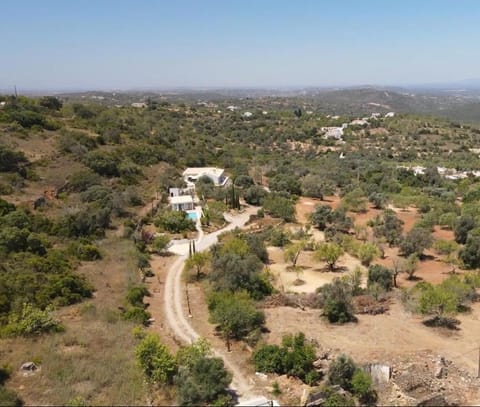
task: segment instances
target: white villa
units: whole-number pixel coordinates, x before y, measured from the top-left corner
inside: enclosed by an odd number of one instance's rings
[[[228,182],[228,177],[224,175],[224,169],[213,167],[194,167],[185,169],[183,173],[183,177],[188,186],[193,186],[197,180],[203,176],[210,178],[216,186],[223,186]]]
[[[191,195],[179,195],[181,196],[176,196],[170,197],[170,203],[172,210],[177,211],[185,211],[194,210],[195,208],[194,201]]]

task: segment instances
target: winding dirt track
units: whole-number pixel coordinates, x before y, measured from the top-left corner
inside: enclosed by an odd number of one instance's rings
[[[190,324],[182,305],[182,299],[184,292],[181,279],[184,263],[187,257],[186,253],[179,256],[169,269],[166,276],[164,294],[164,300],[166,319],[168,324],[176,336],[183,341],[187,343],[192,343],[199,339],[199,335]],[[198,241],[196,241],[196,248],[199,252],[205,250],[217,242],[219,234],[243,226],[248,222],[250,215],[256,212],[257,208],[250,207],[243,213],[236,216],[232,216],[226,215],[225,218],[231,222],[228,226],[216,232],[206,235],[200,232]],[[223,359],[226,367],[233,375],[231,389],[237,392],[238,396],[242,399],[250,398],[254,396],[252,393],[252,386],[249,381],[242,373],[238,367],[228,358],[228,354],[217,349],[213,349],[214,354]],[[176,251],[173,246],[171,251]]]

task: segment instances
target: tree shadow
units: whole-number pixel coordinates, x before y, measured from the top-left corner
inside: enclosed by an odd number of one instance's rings
[[[432,255],[422,254],[419,256],[419,260],[422,261],[430,261],[428,260],[432,261],[436,259],[436,257]]]
[[[422,322],[425,326],[429,327],[438,328],[445,328],[450,330],[457,331],[461,329],[457,326],[460,325],[461,321],[455,318],[440,316],[435,316]]]
[[[344,266],[337,266],[333,267],[333,268],[327,265],[324,266],[319,268],[312,268],[313,271],[323,272],[340,273],[346,272],[348,271],[348,267]]]

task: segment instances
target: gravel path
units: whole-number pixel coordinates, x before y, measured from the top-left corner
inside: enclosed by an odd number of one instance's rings
[[[183,244],[176,247],[172,246],[169,250],[180,255],[168,270],[165,282],[164,299],[165,310],[167,322],[177,337],[184,342],[191,343],[199,339],[199,335],[190,324],[182,305],[182,300],[184,292],[181,279],[184,263],[188,255],[188,245]],[[248,222],[251,214],[256,213],[257,208],[249,207],[245,212],[235,216],[225,215],[226,220],[231,223],[224,228],[211,234],[204,235],[200,232],[198,241],[196,241],[196,250],[201,251],[206,250],[218,241],[218,235],[226,231],[242,227]],[[252,385],[235,364],[228,359],[228,354],[216,349],[212,350],[216,356],[223,359],[226,367],[233,375],[231,388],[236,391],[241,399],[250,398],[255,395],[251,394]]]

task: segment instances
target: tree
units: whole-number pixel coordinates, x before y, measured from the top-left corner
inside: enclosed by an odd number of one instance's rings
[[[379,249],[375,244],[367,242],[368,243],[361,244],[358,248],[356,254],[359,259],[364,266],[369,266],[371,262],[379,257],[381,253]]]
[[[45,96],[41,98],[39,102],[40,106],[45,107],[45,108],[58,111],[62,108],[63,104],[59,99],[53,96]]]
[[[379,265],[371,265],[368,269],[368,278],[367,283],[368,287],[376,283],[380,285],[383,289],[387,291],[391,290],[392,286],[392,272],[387,268],[383,266]]]
[[[182,346],[177,352],[176,356],[177,366],[191,366],[200,359],[211,355],[211,347],[208,341],[204,338],[200,338],[195,342],[190,345]]]
[[[449,230],[453,230],[455,227],[457,220],[457,214],[454,212],[448,212],[440,215],[439,218],[438,223],[441,227]]]
[[[480,236],[474,235],[469,235],[466,241],[464,248],[460,252],[459,256],[462,261],[467,268],[472,269],[476,268],[480,268]]]
[[[352,298],[352,287],[348,281],[336,278],[331,282],[333,283],[326,284],[317,289],[320,297],[320,301],[323,305],[323,315],[332,323],[344,323],[357,320],[355,319]]]
[[[446,290],[443,286],[435,286],[429,283],[422,283],[417,286],[420,292],[420,296],[418,305],[418,309],[420,313],[429,315],[433,314],[443,318],[447,314],[453,314],[457,312],[457,298],[454,292]]]
[[[161,343],[157,335],[149,333],[145,337],[137,347],[135,351],[138,363],[143,370],[148,379],[155,383],[167,384],[172,382],[177,369],[177,365],[174,356],[170,354],[166,346]]]
[[[361,403],[368,404],[374,403],[377,397],[376,393],[372,386],[372,380],[370,376],[356,365],[351,358],[343,354],[341,354],[330,365],[328,373],[328,383],[331,385],[338,385],[342,388],[352,393],[360,399]]]
[[[209,262],[211,257],[209,252],[197,252],[192,254],[192,256],[188,258],[185,262],[185,270],[190,271],[194,270],[196,273],[196,279],[199,280],[203,269]]]
[[[405,260],[399,257],[393,257],[392,260],[392,270],[391,268],[392,273],[393,283],[393,287],[397,288],[398,287],[397,282],[397,278],[400,273],[403,272],[402,268],[402,264]]]
[[[385,205],[387,202],[387,198],[384,194],[376,192],[370,194],[368,199],[374,206],[374,208],[379,209],[383,209]]]
[[[377,395],[372,385],[372,380],[371,376],[361,369],[357,368],[351,380],[352,391],[360,400],[362,404],[367,404],[369,405],[374,404],[377,398]]]
[[[254,182],[252,178],[248,175],[240,175],[236,177],[234,183],[235,185],[241,188],[248,188],[254,185]]]
[[[187,231],[191,231],[195,230],[195,222],[187,217],[186,212],[182,211],[164,211],[155,219],[154,224],[158,227],[162,229],[171,233],[181,233]]]
[[[94,150],[88,153],[85,158],[85,164],[91,169],[98,174],[109,177],[119,176],[120,172],[119,167],[121,163],[121,158],[117,155],[111,152],[99,151]]]
[[[293,270],[296,266],[299,257],[301,253],[305,248],[307,244],[307,242],[303,240],[289,245],[285,248],[284,252],[284,256],[285,260],[291,262],[292,266]]]
[[[152,247],[153,251],[157,254],[162,255],[166,253],[170,243],[170,239],[165,235],[157,235],[154,239],[152,243]]]
[[[314,226],[323,231],[327,226],[327,225],[331,223],[333,219],[332,210],[330,206],[326,205],[317,205],[314,211],[311,216],[311,221]]]
[[[232,379],[232,374],[225,369],[223,360],[220,358],[204,357],[200,357],[185,366],[180,367],[178,373],[175,377],[175,382],[177,386],[177,401],[179,405],[193,406],[202,405],[214,405],[219,398],[226,395],[226,391]]]
[[[208,277],[212,284],[214,289],[218,291],[225,290],[233,292],[243,290],[247,290],[253,298],[259,299],[271,293],[272,287],[261,272],[263,265],[256,255],[250,254],[243,256],[233,253],[218,253],[212,252],[212,266]]]
[[[255,329],[259,328],[263,325],[265,318],[263,312],[257,311],[253,301],[250,297],[247,292],[242,292],[232,293],[223,291],[211,294],[208,302],[208,306],[210,313],[210,322],[217,324],[225,339],[228,351],[230,351],[230,339],[235,338],[239,339],[243,338]]]
[[[248,204],[258,206],[262,205],[264,199],[268,194],[268,193],[263,187],[256,185],[252,185],[246,189],[243,195],[243,196],[245,200]]]
[[[352,191],[347,193],[342,199],[341,204],[346,210],[350,210],[354,212],[364,212],[367,210],[368,202],[365,196],[364,191],[359,188],[357,188]]]
[[[321,261],[325,261],[332,272],[335,268],[335,264],[339,258],[343,255],[344,251],[342,247],[335,243],[322,243],[315,252],[314,257]]]
[[[404,222],[396,216],[395,212],[389,209],[385,210],[382,218],[378,217],[373,221],[373,229],[374,233],[377,238],[384,237],[387,242],[391,246],[397,244],[401,237]]]
[[[302,189],[302,195],[304,196],[316,198],[323,199],[324,195],[333,193],[333,187],[327,183],[326,183],[324,178],[319,175],[311,174],[306,175],[302,181],[301,187]]]
[[[273,217],[277,217],[283,219],[288,222],[295,221],[295,209],[293,203],[290,199],[274,194],[270,194],[264,198],[263,205],[264,210]]]
[[[345,390],[350,391],[352,390],[352,384],[351,382],[357,370],[357,366],[352,359],[344,354],[340,354],[330,365],[328,372],[328,382],[332,385],[338,385]]]
[[[444,256],[442,260],[447,263],[452,267],[452,273],[455,273],[455,267],[457,263],[456,253],[458,249],[458,244],[454,241],[440,240],[436,240],[433,246],[436,251],[440,254]]]
[[[417,256],[421,256],[424,250],[432,245],[433,239],[429,230],[423,228],[415,227],[401,240],[399,247],[401,252],[404,256],[409,256],[415,253]]]
[[[419,259],[417,254],[413,253],[405,260],[403,260],[400,266],[401,267],[401,271],[405,272],[408,276],[409,281],[414,279],[414,274],[416,270],[418,263]]]
[[[455,241],[460,244],[465,244],[467,240],[469,232],[476,227],[476,223],[473,217],[469,215],[462,215],[458,220],[454,230],[455,237]]]

